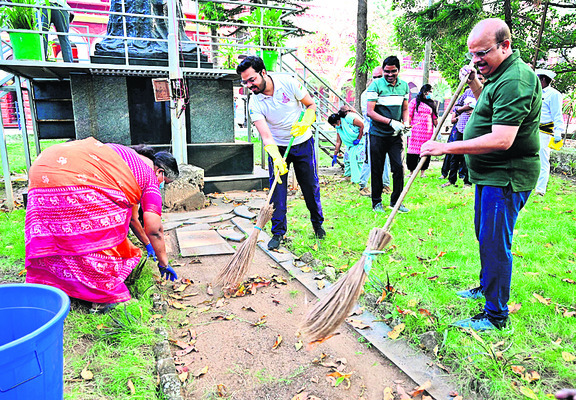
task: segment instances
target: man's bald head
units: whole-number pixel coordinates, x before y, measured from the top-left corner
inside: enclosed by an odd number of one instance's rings
[[[479,72],[488,77],[494,73],[505,59],[512,55],[510,31],[507,25],[503,20],[495,18],[481,20],[473,29],[469,35],[467,43],[469,51],[473,58],[471,58]]]
[[[507,24],[502,20],[498,18],[488,18],[490,19],[485,19],[476,24],[469,35],[468,41],[477,38],[481,36],[492,35],[496,43],[502,42],[507,39],[511,39],[511,35],[510,30]]]
[[[383,75],[383,68],[380,66],[379,66],[375,68],[372,73],[372,78],[374,79],[381,78]]]

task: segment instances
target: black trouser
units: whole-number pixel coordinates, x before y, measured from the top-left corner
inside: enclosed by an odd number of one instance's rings
[[[450,161],[450,169],[448,179],[451,184],[456,184],[458,178],[459,170],[465,185],[466,184],[470,184],[468,174],[468,170],[466,166],[465,159],[463,154],[453,154]],[[456,137],[455,141],[463,141],[463,133],[457,131]]]
[[[416,154],[412,154],[408,153],[406,156],[406,162],[408,170],[412,173],[417,167],[421,159],[420,155]],[[430,164],[430,157],[427,157],[426,160],[421,169],[421,171],[424,171],[428,169]]]
[[[447,177],[449,174],[450,167],[450,163],[452,158],[452,154],[446,154],[444,158],[442,167],[441,172],[442,177]],[[447,141],[447,143],[451,143],[451,142],[455,141],[458,133],[458,131],[455,124],[452,129],[449,137]]]
[[[382,202],[382,194],[383,186],[382,177],[386,156],[388,153],[392,175],[392,193],[390,199],[390,205],[394,207],[403,189],[404,183],[404,171],[402,161],[403,143],[402,136],[387,136],[385,137],[370,135],[371,178],[372,202],[373,207]]]

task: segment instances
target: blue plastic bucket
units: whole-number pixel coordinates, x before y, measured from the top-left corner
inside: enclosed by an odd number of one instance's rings
[[[63,398],[63,324],[70,307],[70,301],[67,295],[59,289],[44,285],[34,284],[0,284],[0,400],[54,400]]]

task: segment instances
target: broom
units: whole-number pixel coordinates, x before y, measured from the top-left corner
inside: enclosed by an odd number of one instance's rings
[[[222,290],[229,293],[234,291],[241,282],[249,269],[250,263],[253,258],[259,234],[267,223],[271,220],[274,209],[273,205],[270,203],[272,195],[278,183],[279,175],[276,174],[265,204],[260,210],[257,219],[256,225],[248,237],[240,246],[235,254],[227,265],[221,269],[216,278],[216,285],[222,284]],[[292,136],[284,154],[285,161],[296,136]]]
[[[333,285],[325,296],[311,308],[298,332],[305,337],[312,343],[323,341],[333,333],[350,314],[363,288],[365,280],[375,258],[390,241],[392,237],[389,231],[390,226],[414,180],[426,161],[426,157],[422,157],[415,170],[403,190],[383,228],[373,228],[370,233],[366,248],[359,261],[354,264],[350,270]],[[431,140],[435,140],[441,130],[444,123],[466,83],[467,77],[463,77],[432,136]],[[473,63],[468,64],[472,67]]]

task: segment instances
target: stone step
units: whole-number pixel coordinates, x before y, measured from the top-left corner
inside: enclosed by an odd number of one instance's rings
[[[269,187],[268,174],[269,172],[259,167],[254,167],[254,172],[251,174],[214,176],[204,178],[204,187],[203,191],[205,194],[217,192],[221,193],[234,190],[248,191],[255,190],[262,190],[265,188]]]

